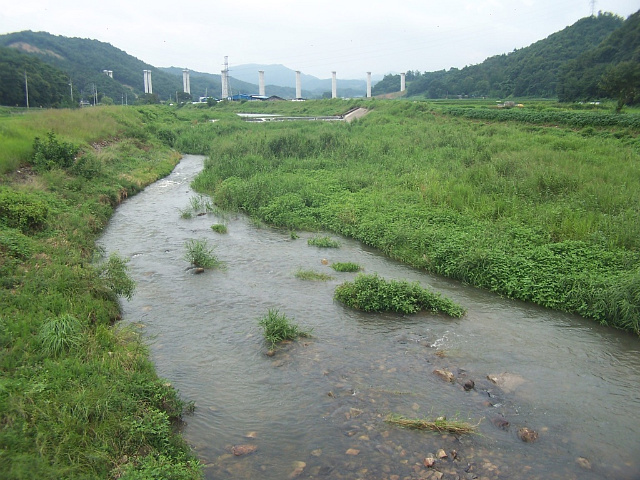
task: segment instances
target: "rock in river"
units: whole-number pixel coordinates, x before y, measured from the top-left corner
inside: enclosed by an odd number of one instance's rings
[[[523,427],[518,430],[518,437],[523,441],[528,443],[532,443],[536,441],[538,438],[538,433],[535,431],[527,427]]]
[[[232,446],[231,450],[232,452],[235,456],[239,456],[252,453],[257,450],[257,446],[256,445],[248,444],[244,444],[240,445],[236,445]]]
[[[445,370],[439,369],[434,369],[433,373],[444,380],[449,382],[453,382],[455,379],[454,375],[450,372]]]

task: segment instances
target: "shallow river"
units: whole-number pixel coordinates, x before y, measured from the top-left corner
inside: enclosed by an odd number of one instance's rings
[[[186,156],[170,175],[119,206],[99,244],[130,259],[130,270],[138,285],[133,300],[123,303],[124,321],[137,325],[148,340],[159,375],[169,380],[187,401],[195,401],[195,414],[186,416],[184,434],[205,466],[206,478],[227,479],[345,478],[350,479],[459,478],[506,479],[510,478],[563,479],[640,478],[640,343],[636,336],[605,328],[591,321],[510,300],[413,269],[390,260],[355,241],[334,236],[342,246],[337,249],[323,249],[306,244],[312,233],[300,233],[300,239],[291,239],[289,232],[260,227],[241,215],[222,217],[210,213],[184,220],[181,215],[196,195],[188,185],[202,167],[203,157]],[[364,314],[350,310],[332,300],[335,287],[356,274],[335,272],[327,265],[337,261],[358,263],[368,272],[390,279],[416,281],[463,304],[469,312],[460,320],[431,314],[405,315]],[[257,321],[274,307],[304,329],[313,329],[312,337],[287,344],[270,357]],[[461,436],[403,429],[384,421],[389,412],[412,418],[446,417],[478,424],[477,434]],[[226,268],[195,275],[184,258],[187,239],[207,239]],[[330,281],[303,281],[294,276],[300,268],[330,274]],[[527,443],[517,435],[523,426],[538,432],[537,442]],[[447,370],[455,375],[455,382],[447,382],[433,373],[435,369]],[[442,449],[448,455],[425,467],[424,459]],[[217,234],[209,227],[216,223],[227,223],[228,234]],[[469,392],[462,387],[471,378],[476,384]]]

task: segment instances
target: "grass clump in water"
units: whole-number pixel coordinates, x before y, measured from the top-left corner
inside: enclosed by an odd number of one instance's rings
[[[440,433],[450,433],[458,435],[475,433],[479,423],[475,425],[465,422],[457,420],[447,420],[446,417],[439,417],[435,420],[423,419],[411,419],[398,414],[390,413],[385,419],[386,423],[391,423],[406,428],[424,430],[428,430]]]
[[[345,282],[336,288],[334,298],[344,304],[352,308],[368,312],[383,312],[388,311],[408,314],[423,311],[442,312],[454,317],[461,317],[465,312],[464,308],[456,304],[451,300],[420,286],[418,282],[411,283],[406,281],[386,280],[375,274],[359,274],[353,282]]]
[[[190,239],[185,244],[186,251],[185,258],[191,265],[197,268],[215,268],[221,266],[222,262],[217,257],[214,252],[214,248],[209,246],[206,239]]]
[[[285,340],[293,340],[299,337],[309,337],[311,332],[303,330],[284,314],[282,314],[276,309],[269,309],[267,315],[260,319],[258,324],[264,329],[264,338],[270,345],[271,350],[275,349],[278,343]]]
[[[355,272],[359,271],[363,268],[356,263],[350,262],[334,262],[331,266],[335,271],[340,272]]]
[[[211,225],[211,229],[215,232],[220,234],[224,234],[228,233],[228,230],[227,225],[223,224],[213,224],[215,225]]]
[[[317,281],[329,281],[333,277],[325,273],[319,272],[312,270],[308,270],[300,269],[295,272],[295,277],[302,280]]]
[[[328,236],[319,236],[308,239],[308,245],[312,246],[316,246],[322,248],[339,248],[340,244],[337,240],[333,239]]]

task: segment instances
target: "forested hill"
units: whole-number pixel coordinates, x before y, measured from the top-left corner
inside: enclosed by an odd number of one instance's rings
[[[26,87],[29,91],[30,106],[38,107],[61,106],[71,106],[69,78],[60,70],[43,62],[39,58],[21,53],[12,48],[0,47],[0,104],[7,106],[26,106]]]
[[[461,69],[453,68],[447,71],[425,72],[413,72],[407,75],[407,95],[442,98],[462,95],[472,97],[488,96],[497,98],[518,97],[556,97],[559,74],[562,68],[566,63],[599,46],[606,38],[623,25],[624,21],[621,17],[608,13],[601,13],[596,16],[587,17],[556,33],[527,47],[505,54],[490,57],[481,64],[465,67]]]
[[[107,43],[95,40],[52,35],[46,32],[23,31],[0,36],[0,47],[4,47],[0,53],[0,70],[14,88],[9,93],[4,81],[0,91],[0,105],[14,105],[16,95],[22,99],[19,105],[24,105],[24,74],[34,78],[33,89],[29,94],[34,96],[33,106],[65,106],[70,100],[72,83],[75,103],[82,98],[88,101],[92,100],[94,91],[98,92],[99,102],[107,97],[118,104],[126,98],[128,103],[167,100],[183,90],[181,70],[174,74],[152,66]],[[195,98],[207,91],[211,94],[220,96],[220,76],[212,75],[201,81],[194,79],[197,88],[191,88]],[[48,95],[44,92],[36,103],[35,97],[40,89],[37,79],[49,79],[57,93],[63,87],[65,94]],[[147,98],[144,94],[143,70],[152,70],[153,95]],[[113,79],[102,72],[110,69],[113,73]],[[20,86],[19,91],[15,90],[16,81]],[[16,54],[7,51],[12,49]]]
[[[160,99],[167,99],[178,91],[182,91],[182,78],[162,71],[144,62],[109,44],[95,40],[52,35],[46,32],[23,31],[0,36],[0,46],[10,47],[27,54],[35,56],[44,62],[55,67],[64,73],[73,85],[76,100],[82,96],[87,100],[91,99],[95,87],[101,99],[105,95],[119,104],[125,96],[131,103],[138,97],[144,94],[143,70],[152,70],[153,93]],[[112,70],[113,79],[104,74],[102,70]]]
[[[630,87],[635,88],[636,101],[640,101],[640,10],[627,19],[622,26],[605,39],[599,46],[584,53],[575,59],[563,65],[559,77],[558,96],[561,101],[573,101],[586,100],[608,96],[615,96],[616,92],[607,86],[606,78],[617,74],[630,75],[629,81],[636,83]]]

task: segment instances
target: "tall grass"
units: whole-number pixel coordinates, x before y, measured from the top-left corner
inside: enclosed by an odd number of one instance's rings
[[[72,111],[41,111],[0,118],[0,139],[15,138],[14,149],[0,149],[0,170],[17,175],[0,175],[0,370],[3,382],[0,391],[0,470],[2,478],[200,478],[199,464],[174,428],[185,406],[175,390],[156,374],[144,344],[132,331],[114,326],[120,317],[119,297],[131,298],[134,284],[127,274],[126,260],[113,255],[103,262],[96,262],[97,250],[94,242],[119,202],[173,169],[179,156],[161,146],[143,120],[146,110],[112,108]],[[57,140],[80,148],[75,158],[49,164],[38,172],[31,169],[34,137],[46,138],[49,133]]]
[[[608,324],[640,332],[639,320],[627,306],[638,304],[630,288],[618,288],[633,281],[640,265],[640,167],[638,131],[628,127],[594,125],[592,134],[585,136],[581,131],[525,121],[492,123],[450,115],[443,109],[424,103],[371,101],[371,114],[352,124],[324,123],[243,125],[243,133],[211,137],[212,155],[193,186],[211,194],[219,207],[242,211],[263,221],[291,229],[326,229],[356,238],[404,262],[512,297],[579,314]],[[596,291],[610,299],[605,305]]]

